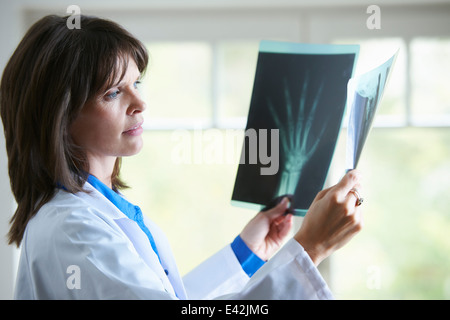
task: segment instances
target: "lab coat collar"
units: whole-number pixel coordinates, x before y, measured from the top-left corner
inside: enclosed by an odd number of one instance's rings
[[[129,218],[133,220],[137,220],[136,213],[136,206],[132,204],[125,199],[118,193],[114,191],[107,186],[97,178],[93,175],[89,175],[87,181],[88,183],[96,189],[113,204]]]
[[[161,261],[155,241],[150,231],[143,221],[143,215],[141,209],[137,206],[134,205],[129,202],[119,194],[107,186],[97,178],[93,175],[89,175],[87,181],[121,211],[130,219],[136,222],[144,233],[146,234],[154,252],[155,252],[161,263]]]
[[[121,211],[110,201],[101,193],[87,181],[83,187],[86,192],[80,192],[75,195],[79,197],[92,207],[96,208],[104,215],[108,218],[113,220],[120,219],[128,217]]]

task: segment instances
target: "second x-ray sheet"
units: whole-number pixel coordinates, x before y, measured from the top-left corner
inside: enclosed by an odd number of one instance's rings
[[[347,135],[346,166],[347,170],[356,168],[365,142],[371,128],[377,108],[381,100],[386,85],[397,56],[398,52],[384,63],[376,68],[368,72],[350,79],[348,86],[348,94],[347,103],[349,111],[349,117]]]
[[[296,215],[304,215],[316,195],[323,187],[326,179],[345,111],[347,92],[347,84],[352,75],[360,46],[350,45],[320,45],[261,41],[252,95],[245,134],[243,148],[232,197],[232,203],[250,208],[261,209],[276,198],[283,195],[291,195],[292,202]]]

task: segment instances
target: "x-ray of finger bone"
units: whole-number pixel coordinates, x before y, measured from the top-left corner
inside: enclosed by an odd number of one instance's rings
[[[395,62],[398,52],[398,50],[394,55],[381,65],[364,74],[351,78],[348,83],[347,91],[347,106],[349,114],[348,121],[346,157],[346,165],[347,171],[356,168],[360,158],[362,150],[371,128],[377,109],[380,104],[385,88]]]

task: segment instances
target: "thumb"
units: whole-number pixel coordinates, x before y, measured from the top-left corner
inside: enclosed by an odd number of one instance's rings
[[[288,197],[286,196],[282,198],[282,199],[276,206],[266,211],[263,211],[264,214],[270,218],[273,219],[284,214],[289,207],[290,203],[290,201]]]

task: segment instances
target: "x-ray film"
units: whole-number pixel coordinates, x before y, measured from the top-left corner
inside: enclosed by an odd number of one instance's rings
[[[320,45],[265,41],[261,41],[252,95],[245,133],[243,147],[232,196],[232,204],[260,210],[281,196],[289,194],[294,214],[304,215],[318,192],[323,188],[325,182],[345,113],[347,94],[347,84],[353,73],[359,50],[358,45]]]
[[[390,74],[396,59],[398,52],[384,63],[376,68],[368,72],[350,79],[348,86],[347,104],[349,111],[349,117],[347,135],[346,166],[347,171],[356,168],[364,145],[373,123],[376,111],[381,100]]]

